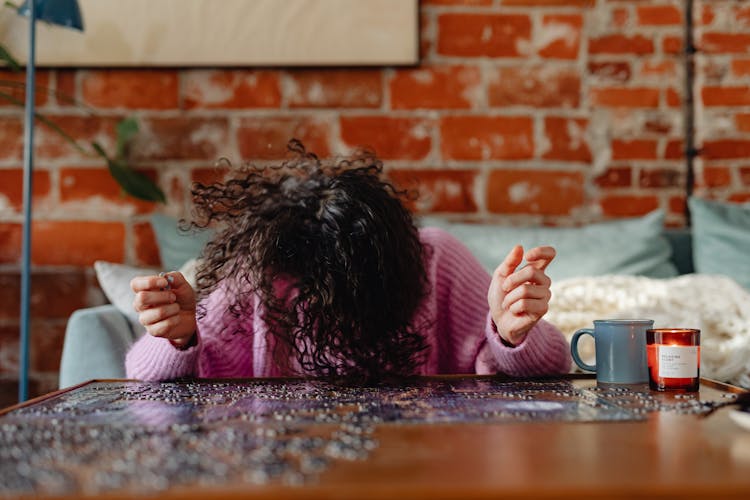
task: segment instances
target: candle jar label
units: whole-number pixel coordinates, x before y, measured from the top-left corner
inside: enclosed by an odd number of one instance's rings
[[[665,378],[692,378],[698,376],[698,346],[676,346],[660,345],[658,348],[658,376]]]

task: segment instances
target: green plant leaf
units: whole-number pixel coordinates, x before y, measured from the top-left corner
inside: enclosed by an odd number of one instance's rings
[[[166,203],[166,198],[162,190],[146,176],[118,160],[109,158],[107,154],[99,143],[94,142],[92,145],[94,149],[102,158],[106,160],[110,173],[127,194],[139,199],[147,201]]]
[[[0,60],[4,61],[11,70],[15,72],[21,72],[21,65],[7,49],[0,43]]]
[[[116,129],[117,136],[116,153],[115,159],[122,159],[125,157],[126,149],[128,144],[137,133],[139,128],[137,121],[135,118],[130,117],[122,120],[117,124]]]
[[[166,203],[166,198],[162,190],[146,176],[136,171],[123,162],[110,158],[100,144],[94,142],[92,145],[94,149],[107,163],[110,173],[127,194],[139,199],[147,201]]]

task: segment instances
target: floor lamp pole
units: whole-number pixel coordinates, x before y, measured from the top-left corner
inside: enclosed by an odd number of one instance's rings
[[[23,187],[23,216],[21,282],[20,340],[20,352],[19,361],[20,365],[18,402],[26,401],[28,397],[30,353],[30,307],[31,285],[31,239],[34,150],[35,91],[36,13],[36,1],[29,1],[29,51],[26,72],[25,117],[24,142]]]

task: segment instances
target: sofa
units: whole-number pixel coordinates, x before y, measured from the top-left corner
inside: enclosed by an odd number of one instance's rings
[[[435,217],[425,217],[418,221],[421,225],[438,226],[455,235],[473,252],[489,272],[498,264],[513,244],[519,243],[527,247],[542,244],[554,244],[559,254],[547,270],[553,281],[553,297],[548,314],[569,338],[575,328],[586,326],[597,317],[661,316],[661,326],[697,326],[703,327],[706,343],[701,357],[708,362],[703,373],[730,382],[750,386],[750,212],[750,205],[728,204],[692,198],[689,201],[693,223],[690,229],[664,229],[664,213],[658,210],[644,216],[573,227],[514,227],[483,223],[457,222]],[[59,384],[62,389],[92,379],[121,378],[125,376],[123,364],[125,353],[143,332],[131,308],[132,295],[127,284],[133,276],[159,271],[97,261],[95,266],[99,283],[111,303],[74,311],[67,324],[61,363]],[[176,219],[157,214],[152,221],[164,269],[176,269],[191,277],[200,250],[211,234],[185,234],[180,231]],[[733,312],[726,328],[717,320],[707,325],[703,319],[722,315],[725,306]],[[710,298],[715,293],[734,301],[726,306]],[[691,287],[703,289],[704,295],[691,293]],[[683,297],[680,304],[667,300],[671,297]],[[612,299],[603,307],[602,297]],[[731,356],[730,370],[725,368]]]

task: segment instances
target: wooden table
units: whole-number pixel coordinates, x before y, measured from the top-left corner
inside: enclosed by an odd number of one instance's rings
[[[228,484],[202,488],[180,487],[161,492],[159,498],[425,498],[435,499],[534,498],[750,498],[750,434],[727,417],[728,409],[721,409],[706,418],[672,412],[652,412],[642,421],[608,422],[544,422],[401,425],[387,424],[377,425],[372,436],[379,444],[365,460],[335,462],[315,482],[298,487],[273,484],[260,486]],[[702,400],[725,400],[723,393],[740,392],[737,388],[703,380],[698,398]],[[579,388],[595,387],[595,381],[590,378],[576,378],[572,383]],[[15,409],[40,403],[54,394],[0,412],[6,414]],[[101,498],[130,498],[132,494],[111,492]],[[652,393],[656,399],[673,400],[674,394]]]

